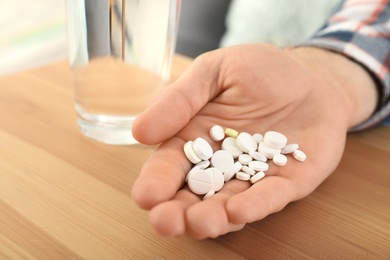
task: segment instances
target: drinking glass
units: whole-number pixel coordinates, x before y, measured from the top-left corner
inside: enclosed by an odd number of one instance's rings
[[[75,109],[77,113],[77,122],[85,136],[107,144],[126,145],[137,143],[132,134],[132,125],[135,118],[147,108],[169,81],[172,61],[176,42],[181,0],[67,0],[67,24],[69,56],[74,86]]]

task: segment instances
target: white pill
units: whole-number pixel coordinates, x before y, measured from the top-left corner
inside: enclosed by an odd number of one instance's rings
[[[205,194],[203,198],[203,200],[204,200],[210,197],[215,194],[215,191],[213,190],[211,190]]]
[[[265,177],[265,176],[264,172],[259,172],[250,178],[250,182],[253,184],[259,181],[260,180]]]
[[[239,162],[237,162],[229,168],[224,174],[224,181],[227,182],[233,178],[237,172],[239,172],[242,168],[243,167],[241,163]]]
[[[204,170],[198,170],[190,173],[189,176],[188,181],[188,185],[191,191],[196,194],[201,195],[203,195],[210,191],[214,189],[213,186],[213,176],[209,173]]]
[[[258,144],[257,143],[250,134],[245,132],[241,132],[237,137],[236,142],[238,147],[244,152],[248,153],[251,151],[256,151],[257,149]]]
[[[224,185],[224,176],[222,172],[217,168],[212,167],[212,168],[205,169],[207,170],[205,171],[212,175],[213,179],[213,189],[215,192],[221,190]]]
[[[193,141],[187,141],[184,146],[184,150],[185,154],[189,161],[190,161],[194,164],[196,164],[202,161],[202,159],[198,157],[193,149],[193,145],[192,147]]]
[[[192,145],[193,149],[197,156],[203,160],[208,160],[213,154],[213,150],[210,144],[204,139],[199,137],[194,141],[193,141]]]
[[[288,154],[292,153],[296,150],[299,149],[299,145],[297,144],[289,144],[285,146],[281,151],[282,154]]]
[[[195,164],[195,166],[191,168],[191,169],[187,174],[185,180],[185,182],[188,182],[188,178],[189,178],[191,172],[199,170],[202,170],[197,166]]]
[[[259,145],[258,150],[259,153],[263,154],[266,158],[271,159],[277,154],[281,153],[281,149],[274,149],[269,147],[263,142],[262,141]]]
[[[236,176],[237,179],[245,181],[250,180],[251,177],[252,176],[244,172],[241,171],[237,173]]]
[[[302,162],[306,160],[307,156],[306,155],[303,151],[299,150],[295,150],[293,153],[293,157],[299,161],[303,161]]]
[[[230,153],[233,157],[234,158],[238,158],[243,152],[237,145],[236,138],[230,137],[228,137],[224,139],[221,146],[222,149]]]
[[[276,154],[273,159],[273,161],[276,165],[281,166],[285,166],[287,163],[287,157],[285,155],[281,154]]]
[[[256,171],[267,171],[269,169],[269,165],[267,163],[259,161],[253,161],[249,163],[248,167]]]
[[[238,159],[239,162],[243,165],[248,165],[252,160],[253,162],[253,158],[250,155],[246,154],[241,154]]]
[[[224,139],[225,135],[225,131],[222,127],[218,125],[214,125],[210,130],[210,134],[211,138],[215,141],[220,141]]]
[[[257,172],[256,171],[252,169],[247,166],[243,166],[241,170],[244,172],[248,173],[249,175],[253,175]]]
[[[208,160],[204,160],[200,162],[195,165],[196,166],[203,170],[209,167],[210,165],[210,161]]]
[[[249,154],[254,160],[266,162],[267,161],[267,157],[260,153],[261,152],[251,151]]]
[[[253,135],[253,138],[258,144],[263,141],[263,135],[259,133],[257,133]]]
[[[227,170],[232,166],[234,165],[234,159],[232,155],[228,152],[224,150],[217,150],[213,155],[210,160],[212,166],[219,169],[220,170],[224,173]]]
[[[281,149],[285,147],[287,143],[287,137],[280,133],[275,131],[269,131],[265,133],[263,142],[269,147],[275,149]]]

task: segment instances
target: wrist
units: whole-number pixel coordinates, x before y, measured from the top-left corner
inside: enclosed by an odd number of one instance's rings
[[[319,89],[319,91],[332,91],[339,97],[342,103],[342,109],[345,114],[348,128],[358,125],[368,119],[375,111],[378,101],[378,93],[375,81],[368,71],[360,64],[339,53],[328,50],[315,47],[301,47],[287,50],[288,55],[302,66],[308,70],[308,73],[313,73],[319,77],[326,89]]]

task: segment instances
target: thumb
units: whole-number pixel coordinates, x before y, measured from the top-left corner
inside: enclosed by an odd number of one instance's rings
[[[214,95],[217,89],[220,64],[214,59],[210,59],[208,53],[197,58],[188,68],[180,78],[173,83],[166,87],[156,100],[140,115],[135,120],[133,126],[133,135],[135,139],[141,143],[149,145],[157,144],[173,136],[181,130],[207,103]]]

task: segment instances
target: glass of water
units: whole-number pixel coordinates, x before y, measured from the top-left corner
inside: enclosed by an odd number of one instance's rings
[[[67,0],[67,21],[69,56],[74,84],[75,106],[78,118],[78,124],[85,136],[109,144],[121,145],[136,144],[137,142],[132,135],[132,124],[137,115],[144,111],[156,97],[169,80],[172,60],[176,42],[181,0]]]

